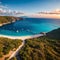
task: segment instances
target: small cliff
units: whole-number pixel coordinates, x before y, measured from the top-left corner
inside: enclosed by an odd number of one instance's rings
[[[17,21],[18,20],[23,20],[23,18],[19,17],[7,16],[0,16],[0,26],[4,25],[5,24],[6,24]]]

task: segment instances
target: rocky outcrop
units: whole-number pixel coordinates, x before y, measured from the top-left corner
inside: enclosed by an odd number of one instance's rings
[[[59,28],[57,29],[56,29],[50,32],[46,33],[46,34],[49,38],[54,39],[60,40],[60,28]]]
[[[6,24],[17,21],[18,20],[23,20],[23,18],[10,16],[0,16],[0,26],[4,25],[5,24]]]

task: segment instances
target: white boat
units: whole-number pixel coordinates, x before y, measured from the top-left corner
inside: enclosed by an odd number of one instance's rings
[[[20,32],[18,30],[15,32]]]

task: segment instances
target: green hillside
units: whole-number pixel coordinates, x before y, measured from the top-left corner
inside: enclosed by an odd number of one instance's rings
[[[21,20],[22,18],[10,16],[0,16],[0,24],[11,22],[18,20]]]
[[[20,50],[18,57],[22,58],[20,59],[23,60],[60,60],[60,36],[59,38],[60,34],[59,36],[60,32],[60,28],[55,30],[54,30],[48,33],[47,32],[47,36],[36,38],[31,39],[27,39],[25,42],[25,46],[21,49],[23,50]],[[51,36],[52,34],[52,38]],[[55,37],[55,35],[56,35],[56,36]],[[51,37],[51,38],[50,39],[50,37]],[[55,40],[55,38],[56,38],[56,39]],[[17,60],[17,59],[16,58],[16,60]]]
[[[56,29],[52,31],[47,33],[47,35],[49,38],[56,39],[60,40],[60,28],[59,28],[57,29]]]
[[[9,53],[9,51],[13,50],[15,47],[15,49],[19,47],[18,46],[22,43],[22,41],[17,39],[15,40],[16,39],[11,39],[0,37],[0,58],[4,56],[2,55],[5,55]]]

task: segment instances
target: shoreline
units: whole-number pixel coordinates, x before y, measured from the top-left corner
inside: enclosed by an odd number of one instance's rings
[[[11,21],[13,22],[9,22],[0,24],[0,26],[6,25],[9,24],[16,22],[17,21]]]
[[[19,50],[24,46],[25,42],[26,39],[35,38],[42,36],[44,36],[44,34],[35,34],[37,35],[33,35],[23,36],[13,36],[1,35],[0,36],[1,37],[12,39],[21,39],[23,41],[21,45],[16,49],[17,50],[13,52],[8,59],[9,60],[18,54]]]
[[[31,38],[34,38],[39,37],[44,35],[42,34],[35,34],[37,35],[33,35],[23,36],[13,36],[1,35],[0,36],[1,37],[13,39],[19,39],[23,40]]]

